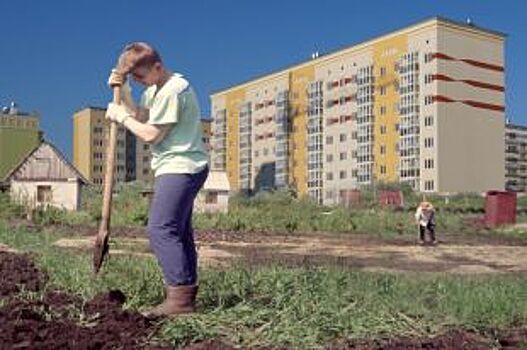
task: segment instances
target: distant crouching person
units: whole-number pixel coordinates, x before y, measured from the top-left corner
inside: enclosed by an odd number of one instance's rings
[[[423,244],[426,242],[425,237],[426,232],[428,231],[431,241],[433,245],[437,244],[435,233],[435,228],[436,224],[435,219],[435,211],[431,203],[426,201],[422,201],[419,205],[416,210],[415,215],[416,222],[419,228],[419,244]]]

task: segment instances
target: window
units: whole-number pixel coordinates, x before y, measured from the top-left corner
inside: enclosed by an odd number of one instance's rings
[[[332,181],[333,179],[333,173],[329,172],[330,173],[326,173],[326,180],[328,181]]]
[[[340,179],[344,179],[348,176],[347,175],[346,171],[340,171],[339,173],[339,177]]]
[[[380,76],[385,76],[386,74],[386,67],[380,67]]]
[[[333,144],[333,136],[327,136],[326,139],[326,144],[328,145]]]
[[[425,159],[425,169],[430,169],[434,168],[434,160],[432,159]]]
[[[425,146],[425,148],[429,148],[434,147],[434,139],[430,137],[431,138],[425,138],[424,142]]]
[[[386,106],[381,106],[380,109],[380,113],[381,115],[385,115],[386,113]]]
[[[213,191],[211,190],[206,193],[205,199],[205,203],[208,204],[217,204],[218,202],[218,193],[217,191]]]
[[[347,158],[347,153],[345,152],[341,152],[339,156],[340,160],[346,160]]]
[[[426,116],[425,119],[425,126],[433,126],[433,120],[434,122],[433,116]]]
[[[326,157],[326,161],[329,163],[333,161],[333,155],[331,154],[327,154]]]
[[[430,62],[433,58],[433,57],[432,53],[428,53],[424,55],[425,59],[425,63],[426,63]],[[427,39],[427,43],[428,45],[428,41]]]
[[[379,90],[381,96],[382,96],[386,95],[386,88],[385,86],[381,86],[380,88],[380,92]]]
[[[259,151],[257,150],[254,151],[254,155],[255,159],[257,157],[259,157]]]
[[[384,155],[386,152],[386,147],[385,145],[381,145],[380,148],[380,154]]]
[[[386,127],[385,125],[381,125],[380,128],[380,133],[382,134],[386,134]]]
[[[339,138],[340,142],[345,142],[347,137],[346,138],[346,134],[340,134]]]
[[[380,173],[382,174],[386,174],[386,167],[385,165],[381,165],[380,168]]]
[[[433,97],[433,96],[428,95],[430,96],[425,96],[425,105],[428,105],[433,103],[434,102]]]
[[[47,185],[40,185],[38,186],[37,187],[37,201],[40,203],[50,203],[52,200],[52,191],[51,186]]]
[[[433,82],[434,78],[432,74],[426,74],[425,77],[425,84],[429,84]]]
[[[434,181],[432,180],[428,180],[427,182],[426,180],[424,186],[426,191],[433,191],[434,189]]]

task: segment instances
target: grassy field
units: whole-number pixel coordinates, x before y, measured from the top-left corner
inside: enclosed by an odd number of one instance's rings
[[[195,316],[165,321],[160,336],[176,346],[207,339],[218,338],[243,346],[268,345],[288,345],[295,348],[321,348],[335,339],[371,337],[383,335],[434,335],[454,327],[489,332],[493,329],[527,323],[527,277],[519,274],[501,275],[460,276],[437,274],[391,274],[369,273],[333,266],[287,268],[280,266],[259,266],[255,264],[243,264],[221,269],[201,269],[200,274],[199,314]],[[4,221],[0,221],[0,242],[23,251],[32,252],[40,267],[50,275],[49,286],[69,290],[87,299],[99,292],[114,289],[121,289],[128,298],[126,306],[133,309],[141,309],[161,301],[162,280],[154,259],[149,257],[111,256],[102,273],[95,277],[91,270],[91,252],[69,251],[51,246],[61,236],[55,232],[33,233],[11,228]]]
[[[218,338],[243,346],[266,345],[287,345],[297,348],[320,348],[336,339],[371,337],[386,335],[433,335],[455,327],[487,332],[497,328],[527,324],[527,276],[520,274],[488,275],[456,275],[416,273],[396,274],[370,273],[340,266],[301,266],[293,268],[250,262],[221,269],[207,268],[200,271],[199,315],[165,321],[160,336],[177,346],[207,339]],[[29,211],[10,202],[5,194],[0,194],[0,243],[34,254],[39,266],[50,275],[49,286],[72,291],[86,299],[109,289],[120,289],[127,295],[127,308],[142,309],[162,300],[162,279],[155,260],[151,257],[111,256],[102,273],[95,277],[91,269],[91,252],[65,250],[51,245],[63,235],[59,231],[29,232],[11,225],[12,220],[30,218],[34,223],[54,228],[61,224],[81,224],[95,227],[100,215],[100,193],[92,189],[86,193],[83,211],[73,213],[51,208]],[[362,204],[352,208],[321,206],[310,201],[279,192],[247,198],[237,195],[231,203],[229,214],[198,214],[193,218],[197,229],[262,230],[267,232],[306,234],[313,232],[367,233],[385,237],[415,234],[413,211],[421,197],[407,193],[404,207],[397,210],[381,208],[374,203],[370,193],[366,192]],[[484,199],[476,194],[447,198],[429,197],[437,209],[438,232],[456,235],[482,234],[526,240],[526,230],[521,228],[502,228],[490,230],[466,223],[483,215]],[[112,225],[143,226],[147,218],[148,202],[138,194],[142,186],[134,184],[124,187],[114,199]],[[527,222],[527,215],[518,215],[518,222]]]
[[[361,203],[350,208],[339,206],[326,207],[305,198],[297,198],[288,192],[261,193],[249,198],[238,194],[231,199],[228,214],[194,214],[194,226],[199,229],[212,229],[241,231],[246,230],[286,233],[333,232],[370,233],[385,236],[391,236],[405,234],[415,235],[414,211],[422,196],[408,191],[404,194],[404,206],[395,209],[382,207],[376,204],[372,190],[364,190]],[[438,232],[502,235],[509,237],[525,237],[526,229],[484,229],[482,225],[474,224],[484,216],[484,198],[476,193],[446,197],[430,195],[426,198],[433,203],[436,209],[437,228]],[[95,188],[88,188],[83,194],[83,209],[78,212],[69,212],[51,207],[28,212],[22,207],[9,202],[7,195],[0,193],[0,217],[7,220],[30,217],[34,223],[43,225],[54,224],[85,224],[95,226],[100,218],[102,201],[100,192]],[[136,182],[122,186],[115,196],[112,205],[112,226],[145,226],[148,214],[148,200],[139,195],[144,186]],[[516,220],[521,223],[527,223],[527,214],[520,210]],[[519,197],[518,208],[527,208],[527,200]]]

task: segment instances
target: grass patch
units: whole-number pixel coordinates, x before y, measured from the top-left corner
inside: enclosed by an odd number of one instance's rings
[[[459,276],[436,274],[391,274],[369,273],[337,266],[287,268],[280,266],[244,266],[232,266],[226,270],[204,269],[200,270],[199,314],[189,317],[172,319],[164,322],[161,336],[176,346],[213,338],[221,338],[241,346],[272,345],[289,345],[296,348],[320,348],[337,338],[355,338],[386,335],[433,335],[450,328],[467,328],[483,331],[493,328],[527,323],[527,279],[525,275]],[[50,285],[77,293],[87,299],[99,292],[118,288],[128,296],[127,307],[137,309],[159,302],[162,298],[162,280],[154,258],[111,256],[98,277],[93,275],[90,252],[68,251],[53,247],[52,243],[61,236],[53,233],[31,233],[13,229],[0,222],[0,242],[35,255],[37,264],[50,275]]]

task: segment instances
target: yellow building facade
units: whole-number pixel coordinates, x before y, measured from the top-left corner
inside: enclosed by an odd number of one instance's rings
[[[105,118],[105,109],[97,107],[87,107],[76,112],[73,116],[73,163],[78,170],[91,182],[97,185],[103,184],[106,164],[106,151],[109,128],[109,123]],[[116,182],[124,182],[136,179],[136,138],[123,127],[119,125],[117,135],[117,142],[115,162],[115,170],[114,174]]]
[[[436,17],[342,50],[320,56],[316,53],[311,59],[294,66],[211,94],[212,132],[212,168],[227,171],[232,190],[251,192],[271,188],[293,188],[299,195],[308,195],[322,203],[332,204],[341,202],[349,191],[377,183],[405,182],[418,192],[476,192],[504,188],[504,112],[505,108],[504,51],[505,35],[495,31]]]

